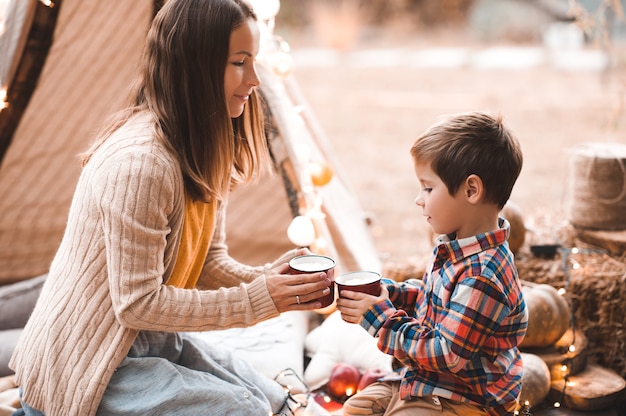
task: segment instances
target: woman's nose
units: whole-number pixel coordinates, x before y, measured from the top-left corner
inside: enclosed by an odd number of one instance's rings
[[[259,77],[257,72],[256,67],[254,67],[248,72],[246,82],[247,80],[248,85],[250,85],[256,87],[260,85],[260,77]]]

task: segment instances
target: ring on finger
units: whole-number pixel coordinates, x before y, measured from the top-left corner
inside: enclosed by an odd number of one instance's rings
[[[301,303],[299,295],[296,295],[297,304],[300,305]]]

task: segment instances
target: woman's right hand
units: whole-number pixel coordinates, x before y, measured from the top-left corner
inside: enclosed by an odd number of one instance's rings
[[[289,265],[285,263],[273,269],[266,270],[266,283],[270,294],[279,312],[283,312],[295,310],[310,310],[322,308],[319,298],[330,293],[330,285],[333,283],[326,273],[320,272],[301,274],[289,274]]]

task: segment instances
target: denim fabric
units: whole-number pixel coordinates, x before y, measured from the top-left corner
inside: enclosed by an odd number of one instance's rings
[[[284,389],[276,382],[256,371],[245,361],[232,356],[230,352],[215,346],[209,345],[191,334],[168,333],[143,331],[139,335],[128,355],[117,369],[109,383],[98,410],[98,415],[174,415],[228,415],[237,416],[268,415],[276,412],[281,408],[286,396]]]
[[[38,410],[31,407],[21,399],[22,395],[22,390],[20,387],[18,390],[20,398],[21,404],[21,408],[13,412],[11,416],[44,416],[46,415],[42,412]]]

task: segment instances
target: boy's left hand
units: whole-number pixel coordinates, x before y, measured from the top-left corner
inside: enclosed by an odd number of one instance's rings
[[[336,307],[340,312],[343,320],[350,323],[358,324],[364,315],[372,305],[380,301],[389,299],[389,294],[384,284],[381,288],[381,294],[378,296],[374,296],[366,293],[344,290],[342,292],[342,297],[337,298]]]

